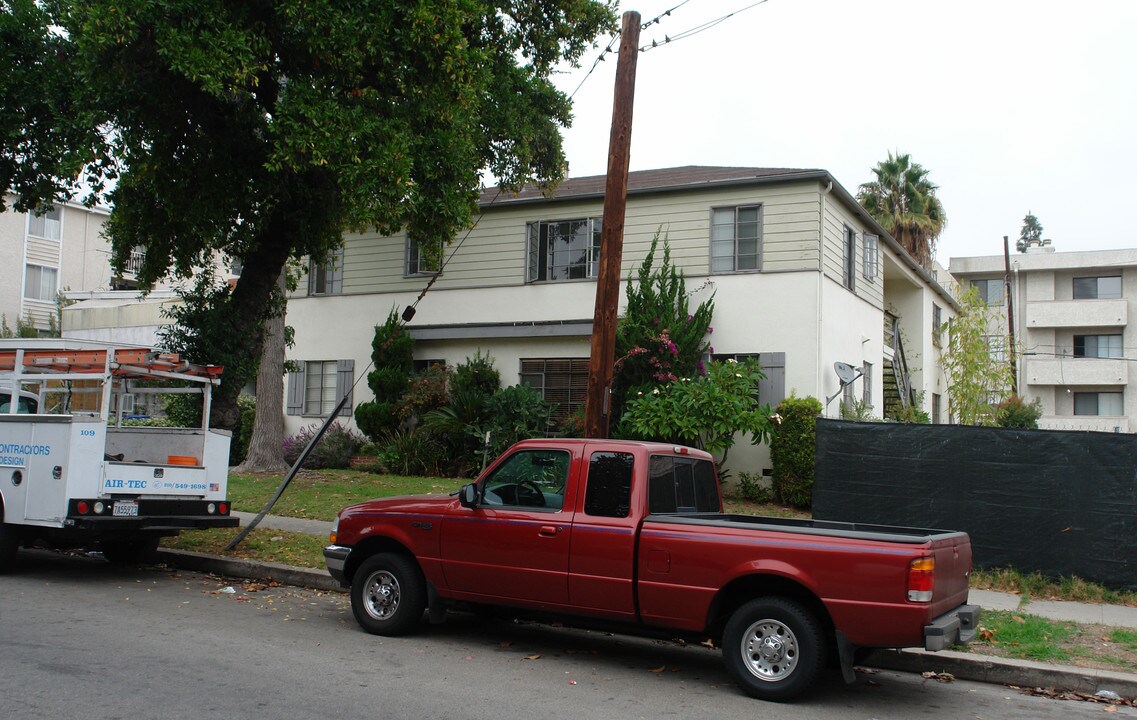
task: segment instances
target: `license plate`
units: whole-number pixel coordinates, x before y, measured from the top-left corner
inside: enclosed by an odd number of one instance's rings
[[[135,501],[116,501],[113,506],[113,516],[120,517],[138,517],[138,503]]]

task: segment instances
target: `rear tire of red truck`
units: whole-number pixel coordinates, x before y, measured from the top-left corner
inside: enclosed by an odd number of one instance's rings
[[[354,616],[363,629],[372,634],[391,636],[407,634],[417,629],[422,619],[427,597],[425,580],[419,567],[411,558],[395,553],[379,553],[365,560],[354,574],[351,590],[351,603]]]
[[[809,610],[794,600],[780,597],[769,597],[749,601],[738,608],[731,616],[724,630],[722,648],[726,666],[743,690],[752,697],[772,701],[789,701],[814,684],[824,666],[826,645],[821,624]]]

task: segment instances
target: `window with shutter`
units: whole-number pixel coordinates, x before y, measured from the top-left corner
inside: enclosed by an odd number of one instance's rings
[[[521,359],[520,382],[540,392],[545,400],[556,405],[551,418],[555,426],[566,420],[578,409],[583,409],[585,404],[588,384],[588,358],[560,358],[556,359]]]

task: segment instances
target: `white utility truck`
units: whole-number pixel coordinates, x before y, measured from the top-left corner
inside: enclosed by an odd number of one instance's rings
[[[237,526],[226,499],[230,432],[208,427],[212,386],[218,384],[222,368],[184,362],[177,356],[148,347],[56,338],[0,340],[0,573],[14,565],[17,548],[38,543],[53,547],[98,547],[111,562],[135,562],[153,555],[162,536],[175,535],[182,529]],[[165,393],[196,393],[202,397],[202,427],[190,428],[123,426],[122,417],[132,415],[136,398]]]

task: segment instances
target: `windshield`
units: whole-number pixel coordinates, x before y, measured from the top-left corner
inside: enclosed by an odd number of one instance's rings
[[[20,414],[36,414],[38,407],[38,403],[36,399],[31,397],[19,396],[18,405],[16,412]],[[9,414],[11,411],[11,397],[9,393],[5,392],[0,392],[0,414]]]

